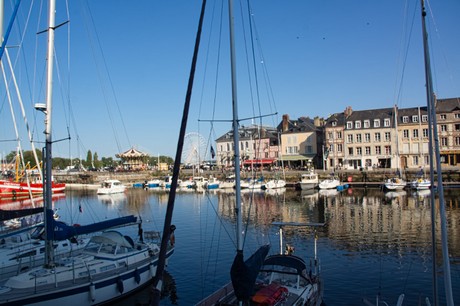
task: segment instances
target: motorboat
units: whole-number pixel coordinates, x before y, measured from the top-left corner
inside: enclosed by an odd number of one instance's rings
[[[312,171],[309,171],[311,172],[301,174],[301,177],[299,183],[298,181],[298,186],[299,184],[301,190],[307,190],[316,188],[318,186],[319,182],[318,174],[316,172]]]
[[[101,187],[97,189],[97,194],[107,194],[124,193],[126,189],[126,186],[122,184],[119,180],[114,179],[110,179],[103,182],[102,181]]]

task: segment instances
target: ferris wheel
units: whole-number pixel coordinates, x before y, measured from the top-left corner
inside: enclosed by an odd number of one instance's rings
[[[196,132],[190,132],[185,135],[182,155],[181,160],[182,163],[187,164],[197,165],[205,159],[206,153],[206,141],[204,137],[200,134]]]

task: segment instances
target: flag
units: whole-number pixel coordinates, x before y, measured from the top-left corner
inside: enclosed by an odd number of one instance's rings
[[[210,151],[212,159],[214,159],[215,155],[215,152],[212,146],[211,145]]]

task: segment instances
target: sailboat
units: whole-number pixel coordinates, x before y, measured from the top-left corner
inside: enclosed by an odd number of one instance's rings
[[[45,187],[44,197],[45,201],[44,214],[45,265],[12,277],[0,284],[0,305],[90,305],[106,303],[123,297],[139,289],[150,281],[155,272],[158,260],[159,248],[157,243],[144,241],[142,235],[143,231],[141,225],[134,216],[130,216],[104,221],[98,224],[92,224],[76,227],[57,222],[53,219],[51,183],[52,128],[51,130],[53,65],[54,50],[55,13],[56,9],[55,0],[49,0],[49,7],[48,48],[46,105],[40,104],[35,107],[45,113]],[[76,236],[99,232],[103,233],[93,235],[80,254],[59,258],[55,257],[53,245],[55,240],[63,240]],[[135,223],[139,228],[139,240],[135,241],[131,237],[111,228]],[[167,251],[167,257],[171,256],[175,246],[171,243]]]
[[[384,188],[391,191],[397,190],[401,190],[405,188],[407,184],[407,182],[402,178],[401,173],[400,161],[399,152],[399,142],[398,125],[398,121],[397,108],[395,104],[394,111],[395,109],[394,114],[396,137],[396,159],[397,167],[396,175],[395,177],[389,178],[384,182]]]
[[[444,188],[442,182],[442,171],[438,135],[435,102],[435,95],[433,89],[430,60],[428,37],[426,26],[426,13],[424,0],[420,0],[421,4],[422,29],[426,86],[428,117],[429,141],[430,169],[430,179],[422,178],[411,183],[411,187],[419,189],[427,189],[434,183],[434,160],[436,160],[437,182],[438,185],[436,190],[438,194],[439,201],[438,205],[435,200],[435,191],[430,192],[431,214],[432,258],[433,277],[432,281],[434,305],[439,305],[438,298],[438,280],[437,282],[438,271],[437,244],[436,240],[437,235],[436,230],[438,227],[436,217],[436,208],[439,207],[439,217],[441,233],[442,257],[442,271],[444,283],[445,295],[445,305],[454,306],[451,275],[450,268],[450,261],[448,245],[447,228],[447,223],[444,194]],[[404,294],[400,294],[397,304],[397,306],[403,305]],[[426,304],[431,306],[431,303],[427,297]],[[377,298],[375,306],[379,306],[379,299]],[[373,306],[375,305],[367,301],[366,305]],[[427,187],[419,188],[424,185]],[[423,168],[421,172],[423,175]]]
[[[266,305],[320,305],[322,301],[322,287],[318,271],[308,271],[308,266],[303,259],[293,254],[292,249],[284,253],[267,256],[270,248],[268,244],[262,246],[246,260],[244,260],[243,249],[243,227],[241,197],[240,158],[239,125],[236,83],[236,70],[234,40],[233,0],[229,0],[231,76],[232,82],[232,118],[234,159],[235,191],[235,201],[237,248],[236,253],[230,272],[231,282],[201,301],[196,305],[239,305],[243,304]],[[319,267],[319,262],[315,260],[315,267]],[[275,225],[285,226],[280,223]]]

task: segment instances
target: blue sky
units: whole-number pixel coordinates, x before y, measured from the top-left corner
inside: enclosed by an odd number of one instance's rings
[[[71,1],[69,9],[70,23],[56,30],[56,51],[59,64],[55,77],[53,111],[53,136],[55,140],[65,138],[69,129],[73,141],[55,143],[54,156],[86,158],[86,150],[97,152],[99,156],[110,157],[133,146],[154,156],[158,154],[174,157],[176,148],[201,3],[196,0],[146,1],[93,0],[89,1]],[[277,112],[279,116],[265,117],[262,124],[276,125],[283,114],[289,114],[291,118],[327,116],[351,106],[355,110],[390,107],[395,104],[406,107],[426,105],[425,83],[420,20],[420,4],[418,0],[403,1],[397,0],[378,1],[358,0],[352,2],[340,0],[304,1],[257,0],[251,2],[255,43],[256,68],[259,72],[257,88],[252,78],[252,99],[247,79],[246,54],[240,16],[240,2],[235,1],[235,13],[239,108],[240,118]],[[187,131],[201,133],[205,140],[213,140],[231,128],[229,123],[213,123],[197,121],[210,119],[231,120],[230,74],[229,70],[227,4],[223,4],[223,13],[220,64],[216,66],[221,1],[209,1],[207,9]],[[427,1],[430,42],[435,92],[439,98],[460,97],[460,28],[456,14],[460,9],[460,0]],[[30,69],[24,63],[16,67],[21,85],[31,88],[27,111],[36,139],[43,139],[43,117],[32,110],[31,102],[43,101],[43,63],[35,64],[34,52],[25,49],[46,44],[45,35],[36,42],[35,33],[44,27],[47,15],[42,12],[40,24],[37,17],[31,18],[28,42],[24,39],[24,53],[28,52]],[[4,94],[4,86],[2,81],[0,139],[10,139],[13,132],[11,118]],[[67,20],[65,2],[58,0],[56,24]],[[24,27],[30,3],[24,0],[17,21]],[[15,143],[0,142],[3,154],[15,149]],[[38,77],[27,79],[25,74],[33,74],[35,65]],[[40,12],[40,6],[35,3],[31,11]],[[18,38],[11,36],[10,44],[18,44]],[[254,89],[259,91],[259,103]]]

